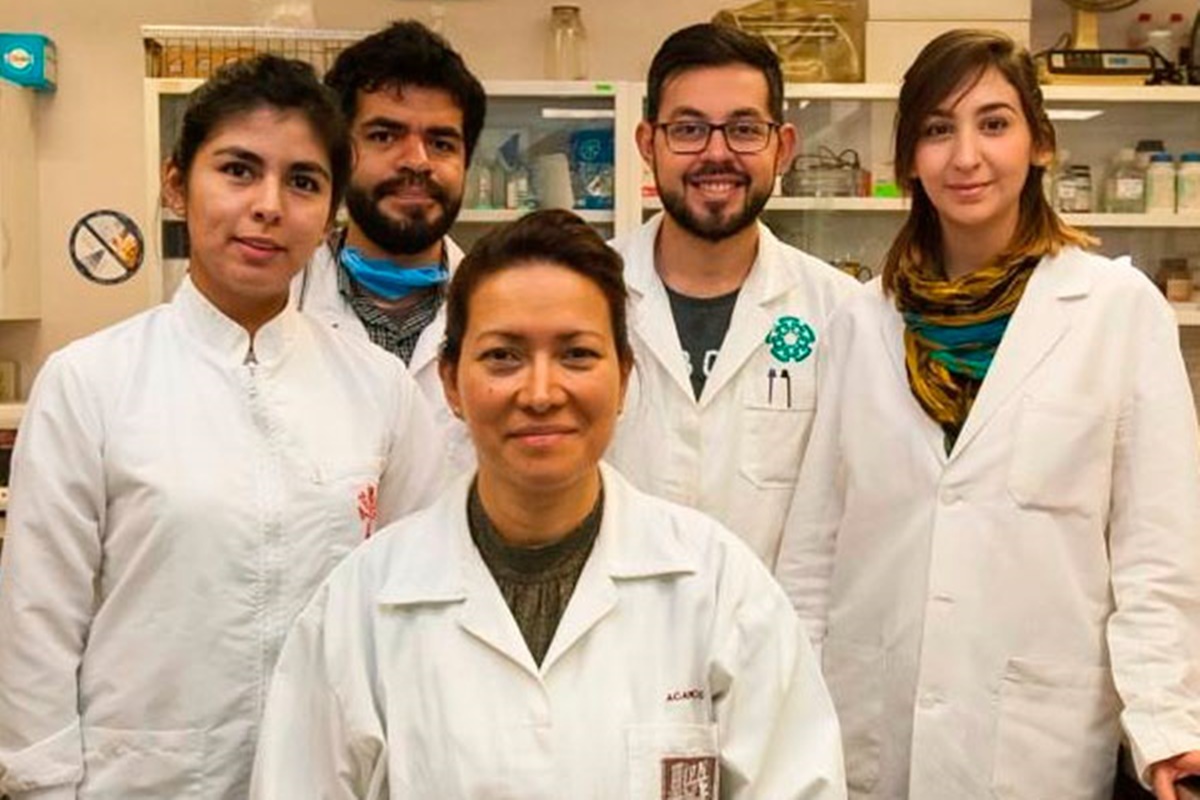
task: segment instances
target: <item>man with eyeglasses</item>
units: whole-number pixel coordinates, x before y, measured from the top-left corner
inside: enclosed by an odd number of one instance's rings
[[[631,301],[630,321],[637,365],[630,381],[624,414],[608,458],[641,488],[710,513],[740,535],[772,569],[815,409],[818,353],[826,320],[833,308],[859,285],[849,276],[777,239],[759,220],[779,173],[789,165],[798,134],[783,117],[783,81],[778,58],[762,39],[723,25],[697,24],[673,33],[657,52],[648,73],[646,115],[636,131],[638,148],[653,172],[663,210],[627,240],[615,243],[625,258]]]

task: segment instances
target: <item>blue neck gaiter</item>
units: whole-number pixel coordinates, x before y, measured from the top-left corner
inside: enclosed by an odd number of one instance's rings
[[[418,290],[447,283],[450,271],[441,263],[425,267],[403,268],[388,259],[367,257],[351,245],[341,248],[339,259],[354,280],[372,294],[386,300],[398,300]]]

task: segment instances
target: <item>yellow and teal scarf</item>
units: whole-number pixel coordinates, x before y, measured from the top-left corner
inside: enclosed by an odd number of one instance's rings
[[[986,266],[955,280],[948,280],[938,264],[910,265],[896,276],[896,302],[905,322],[906,371],[912,393],[923,409],[944,430],[946,453],[950,452],[961,430],[1038,259],[1027,259]]]

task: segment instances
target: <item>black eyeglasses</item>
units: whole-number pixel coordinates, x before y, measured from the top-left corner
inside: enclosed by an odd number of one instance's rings
[[[655,127],[664,132],[668,148],[675,154],[697,154],[707,149],[714,131],[720,131],[724,137],[728,148],[735,153],[748,154],[760,152],[768,146],[772,132],[781,127],[781,123],[750,119],[739,119],[720,124],[700,120],[687,120],[664,123],[656,123]]]

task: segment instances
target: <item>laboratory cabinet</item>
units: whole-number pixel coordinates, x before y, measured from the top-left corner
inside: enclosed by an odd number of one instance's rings
[[[632,133],[640,113],[638,87],[622,82],[584,81],[490,81],[483,84],[488,96],[488,113],[465,183],[462,209],[450,236],[466,249],[493,225],[510,221],[536,207],[570,207],[608,239],[638,225],[641,210],[639,194],[640,169]],[[203,82],[199,79],[149,78],[145,80],[148,219],[153,220],[151,249],[162,257],[146,265],[151,274],[149,304],[160,302],[171,294],[186,269],[187,245],[184,223],[161,204],[160,165],[178,135],[189,93]]]

